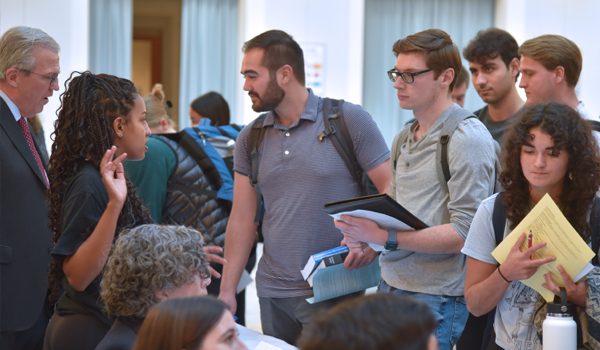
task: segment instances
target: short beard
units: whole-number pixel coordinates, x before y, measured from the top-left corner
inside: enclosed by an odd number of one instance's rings
[[[252,105],[252,109],[256,112],[262,112],[271,111],[278,107],[281,102],[285,96],[285,92],[277,83],[275,78],[271,78],[264,94],[262,97],[255,94],[258,99],[257,103]]]

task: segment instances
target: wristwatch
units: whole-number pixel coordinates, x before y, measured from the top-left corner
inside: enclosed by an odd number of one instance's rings
[[[388,230],[388,241],[385,243],[384,248],[391,251],[396,250],[398,245],[397,242],[397,234],[396,230]]]

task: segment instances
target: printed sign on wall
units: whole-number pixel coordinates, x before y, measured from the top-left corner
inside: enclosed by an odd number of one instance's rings
[[[311,88],[316,95],[323,96],[325,92],[325,70],[324,66],[325,60],[325,44],[303,43],[301,46],[303,50],[305,63],[306,87]]]

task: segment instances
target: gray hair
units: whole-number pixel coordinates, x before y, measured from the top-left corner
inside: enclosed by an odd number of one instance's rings
[[[183,286],[199,278],[210,278],[209,264],[203,249],[203,241],[201,233],[194,229],[181,226],[165,226],[149,224],[123,230],[113,246],[112,251],[105,268],[101,285],[101,296],[108,314],[118,316],[132,316],[145,317],[149,309],[159,301],[156,297],[156,292],[170,291]]]
[[[57,53],[60,51],[60,47],[56,41],[46,33],[39,29],[22,26],[9,28],[0,38],[0,81],[6,81],[6,71],[11,68],[17,68],[26,71],[31,71],[35,68],[36,62],[32,51],[36,47],[42,47]]]

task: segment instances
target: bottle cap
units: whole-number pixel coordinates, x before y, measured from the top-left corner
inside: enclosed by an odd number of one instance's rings
[[[559,314],[556,316],[570,316],[574,315],[575,308],[573,304],[567,303],[567,296],[565,288],[560,288],[561,293],[561,297],[555,296],[554,303],[548,303],[547,308],[547,315],[554,314]]]

